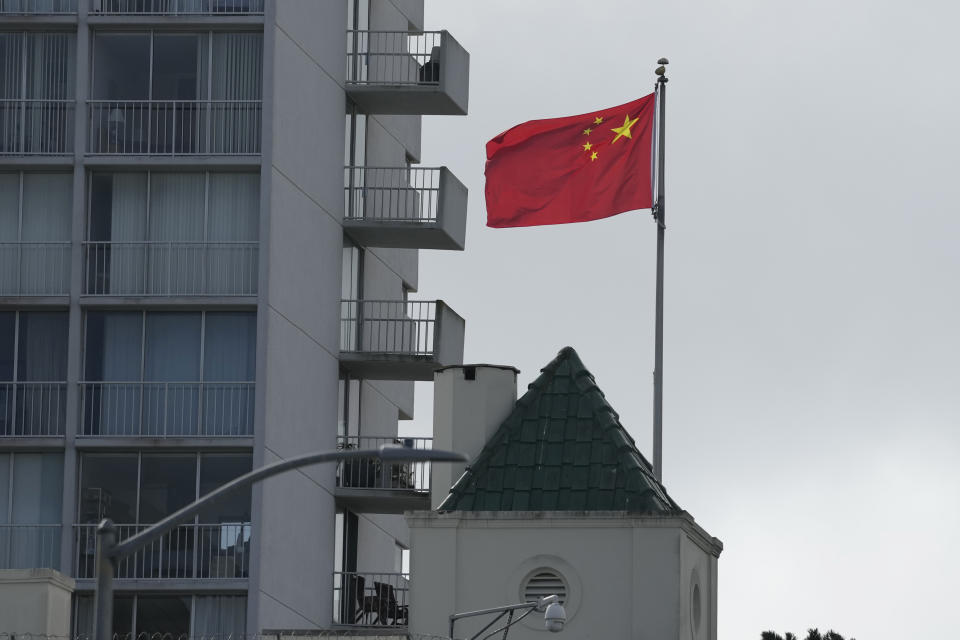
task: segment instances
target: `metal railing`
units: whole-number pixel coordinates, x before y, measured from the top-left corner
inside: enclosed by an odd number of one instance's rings
[[[90,0],[90,13],[97,15],[208,15],[219,16],[264,14],[264,0]]]
[[[0,155],[56,155],[73,153],[75,101],[71,100],[41,99],[0,99]]]
[[[253,435],[255,386],[253,382],[99,382],[81,382],[81,415],[80,436],[169,438],[174,437],[247,437]]]
[[[0,569],[60,568],[60,544],[61,524],[0,524]]]
[[[431,356],[435,354],[437,323],[437,301],[341,300],[341,351],[416,356]]]
[[[0,437],[60,437],[64,435],[66,416],[66,382],[0,382]]]
[[[360,638],[367,640],[452,640],[447,636],[442,636],[411,633],[404,629],[392,629],[372,634],[369,628],[341,628],[334,629],[303,629],[265,630],[260,633],[234,633],[230,631],[191,634],[171,632],[115,632],[111,635],[112,640],[310,640],[348,638]],[[0,640],[94,640],[91,632],[76,632],[72,635],[65,635],[0,631]]]
[[[347,30],[347,84],[364,85],[438,85],[440,81],[440,54],[443,44],[442,32],[423,32],[415,35],[407,31],[369,31]]]
[[[390,572],[379,573],[341,572],[333,572],[334,624],[353,626],[383,626],[404,627],[408,624],[409,574]]]
[[[30,15],[34,14],[51,15],[68,15],[77,13],[77,0],[0,0],[0,15]]]
[[[249,522],[215,524],[190,524],[180,526],[127,557],[118,560],[116,579],[228,579],[247,578],[249,574],[249,549],[251,526]],[[95,578],[96,524],[81,524],[75,526],[76,538],[75,577],[79,579]],[[150,525],[116,524],[118,540],[127,539]]]
[[[0,242],[0,296],[69,295],[70,282],[71,242]]]
[[[431,467],[429,462],[384,463],[376,458],[340,461],[337,468],[337,486],[347,488],[410,491],[430,493]],[[383,445],[397,445],[417,449],[432,449],[432,438],[412,437],[338,436],[337,449],[376,449]]]
[[[345,220],[364,220],[406,222],[436,222],[438,213],[440,196],[441,168],[403,167],[356,167],[345,167]]]
[[[178,155],[256,155],[260,153],[262,102],[258,100],[155,100],[121,101],[89,100],[89,132],[88,153],[93,154]]]
[[[132,242],[89,241],[83,243],[85,272],[84,293],[88,295],[191,296],[203,295],[252,296],[257,294],[258,274],[258,241],[218,242],[168,242],[154,241]]]

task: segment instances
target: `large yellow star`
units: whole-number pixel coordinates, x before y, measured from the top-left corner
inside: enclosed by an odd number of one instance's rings
[[[584,150],[589,151],[592,147],[592,143],[588,142],[583,145]]]
[[[615,143],[620,137],[632,138],[631,132],[631,128],[637,121],[639,117],[630,120],[628,115],[626,114],[623,126],[613,128],[610,130],[617,134],[611,143]]]

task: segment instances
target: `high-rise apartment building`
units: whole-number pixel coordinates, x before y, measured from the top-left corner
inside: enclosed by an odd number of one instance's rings
[[[446,168],[419,167],[421,116],[467,113],[469,57],[446,31],[424,31],[423,0],[0,0],[0,568],[52,567],[76,579],[73,632],[90,632],[95,524],[110,517],[124,538],[250,468],[310,451],[391,443],[428,448],[430,439],[398,437],[398,421],[412,418],[414,380],[431,380],[434,368],[462,361],[464,321],[441,301],[416,300],[419,249],[462,250],[465,239],[466,189]],[[429,467],[365,462],[334,468],[328,464],[286,474],[220,504],[119,564],[114,627],[116,633],[235,634],[265,629],[406,624],[408,530],[400,514],[407,508],[429,508]]]

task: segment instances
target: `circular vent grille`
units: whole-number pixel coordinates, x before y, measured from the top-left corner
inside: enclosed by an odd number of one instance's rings
[[[525,601],[535,601],[543,597],[550,595],[557,595],[561,604],[565,603],[567,596],[567,587],[565,582],[561,576],[553,571],[545,570],[540,570],[528,577],[522,589],[522,594]]]

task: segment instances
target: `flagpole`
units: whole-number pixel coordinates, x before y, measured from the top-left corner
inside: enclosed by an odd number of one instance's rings
[[[665,216],[664,172],[665,166],[665,90],[668,79],[665,75],[665,65],[669,63],[665,57],[658,60],[659,66],[655,72],[658,77],[657,84],[657,103],[659,111],[658,118],[659,123],[657,141],[658,156],[657,161],[657,198],[654,215],[657,226],[657,251],[656,296],[654,392],[653,407],[653,468],[656,479],[662,482],[663,463],[662,458],[662,416],[663,384],[663,300],[664,266]]]

